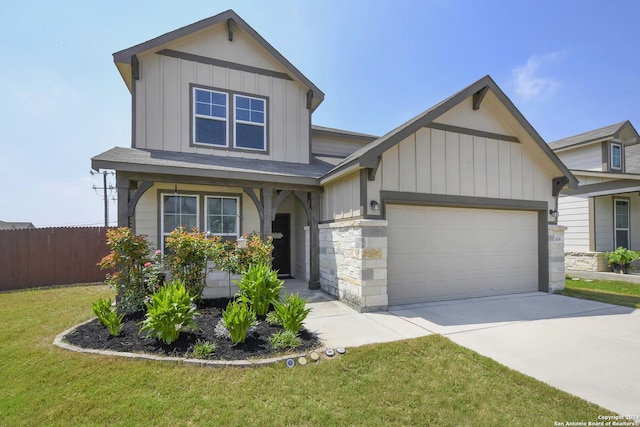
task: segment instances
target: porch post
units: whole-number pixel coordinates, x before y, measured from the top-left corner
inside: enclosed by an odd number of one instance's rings
[[[261,231],[265,239],[272,234],[272,202],[273,188],[268,186],[264,186],[261,190],[261,195],[263,210],[262,224]]]
[[[117,203],[117,209],[118,227],[129,227],[130,225],[129,210],[128,206],[129,202],[129,189],[130,183],[128,179],[120,176],[116,173]]]
[[[320,289],[319,248],[319,230],[318,226],[319,218],[319,193],[313,190],[310,194],[310,208],[311,214],[309,220],[310,253],[310,279],[308,284],[308,288],[313,290]]]

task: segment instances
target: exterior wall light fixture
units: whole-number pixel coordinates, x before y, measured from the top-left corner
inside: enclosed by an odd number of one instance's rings
[[[377,212],[380,210],[380,206],[379,202],[375,200],[371,200],[370,202],[370,206],[373,211]]]
[[[559,214],[558,210],[551,209],[550,208],[549,213],[553,218],[558,218]]]

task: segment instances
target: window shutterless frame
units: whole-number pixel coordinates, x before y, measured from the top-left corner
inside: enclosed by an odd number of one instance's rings
[[[621,144],[611,143],[610,146],[610,168],[616,170],[622,170],[622,148]]]
[[[164,252],[165,248],[165,239],[173,230],[181,226],[185,227],[188,231],[194,228],[200,228],[200,197],[196,194],[188,194],[162,193],[160,199],[161,203],[160,210],[161,214],[160,217],[161,225],[160,229],[161,233],[161,245],[160,249]]]
[[[245,95],[233,94],[233,109],[234,113],[233,126],[233,130],[234,148],[259,151],[266,151],[267,139],[267,103],[265,99]]]
[[[240,218],[239,213],[240,206],[239,197],[227,196],[205,196],[205,209],[204,213],[205,227],[205,232],[218,236],[239,238],[239,230],[239,222]]]
[[[620,246],[630,249],[630,204],[628,199],[614,199],[614,249]]]
[[[193,86],[192,87],[192,144],[216,147],[229,147],[229,94],[225,92]]]

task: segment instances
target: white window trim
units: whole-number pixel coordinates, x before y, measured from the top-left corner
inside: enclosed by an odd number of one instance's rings
[[[201,223],[200,212],[200,195],[196,194],[185,194],[181,193],[177,194],[173,193],[161,193],[160,198],[160,204],[161,202],[160,211],[160,248],[163,254],[165,250],[165,238],[172,232],[165,232],[164,224],[165,220],[164,213],[164,196],[192,197],[196,199],[196,225],[199,229]]]
[[[192,124],[193,134],[192,136],[194,145],[198,145],[208,147],[212,147],[229,148],[229,117],[231,106],[229,100],[229,93],[221,91],[210,89],[194,86],[192,89],[192,107],[193,111]],[[198,90],[225,95],[226,107],[226,114],[224,120],[220,118],[204,115],[200,115],[196,113],[196,91]],[[196,139],[197,132],[196,123],[197,118],[224,122],[226,131],[225,134],[225,144],[223,145],[199,142]]]
[[[614,220],[614,250],[619,246],[617,240],[617,230],[623,230],[627,232],[627,240],[628,250],[631,246],[631,237],[630,228],[631,214],[630,210],[631,208],[630,200],[626,199],[614,199],[614,208],[613,212]],[[619,228],[617,225],[617,202],[624,202],[627,207],[626,213],[627,213],[627,228]]]
[[[623,160],[622,153],[622,145],[617,143],[610,143],[610,168],[616,170],[622,170],[622,164]],[[620,166],[618,167],[614,167],[614,160],[613,162],[614,154],[614,148],[618,148],[619,150]]]
[[[233,120],[233,144],[234,148],[241,150],[248,150],[260,152],[267,152],[267,101],[263,98],[240,94],[233,94],[233,107],[234,111]],[[247,121],[241,120],[236,119],[236,115],[235,111],[237,103],[237,97],[241,97],[245,98],[258,100],[263,102],[264,108],[264,121],[261,125],[254,122]],[[261,126],[263,129],[263,148],[258,149],[254,148],[246,147],[238,147],[236,141],[236,123],[237,123],[255,126]]]
[[[207,199],[213,198],[226,199],[231,199],[236,200],[236,207],[238,211],[240,208],[240,198],[236,196],[204,195],[204,204],[205,208],[204,217],[204,224],[205,232],[213,236],[217,236],[226,237],[235,236],[237,241],[240,235],[240,214],[238,213],[235,214],[236,220],[236,233],[211,233],[208,229],[208,216],[209,216]],[[223,217],[225,216],[223,213]]]

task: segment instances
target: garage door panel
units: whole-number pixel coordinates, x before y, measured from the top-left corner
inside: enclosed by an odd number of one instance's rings
[[[390,304],[449,299],[534,291],[538,288],[537,216],[535,212],[412,206],[397,206],[391,205],[386,208],[389,223],[388,244],[388,288]]]

